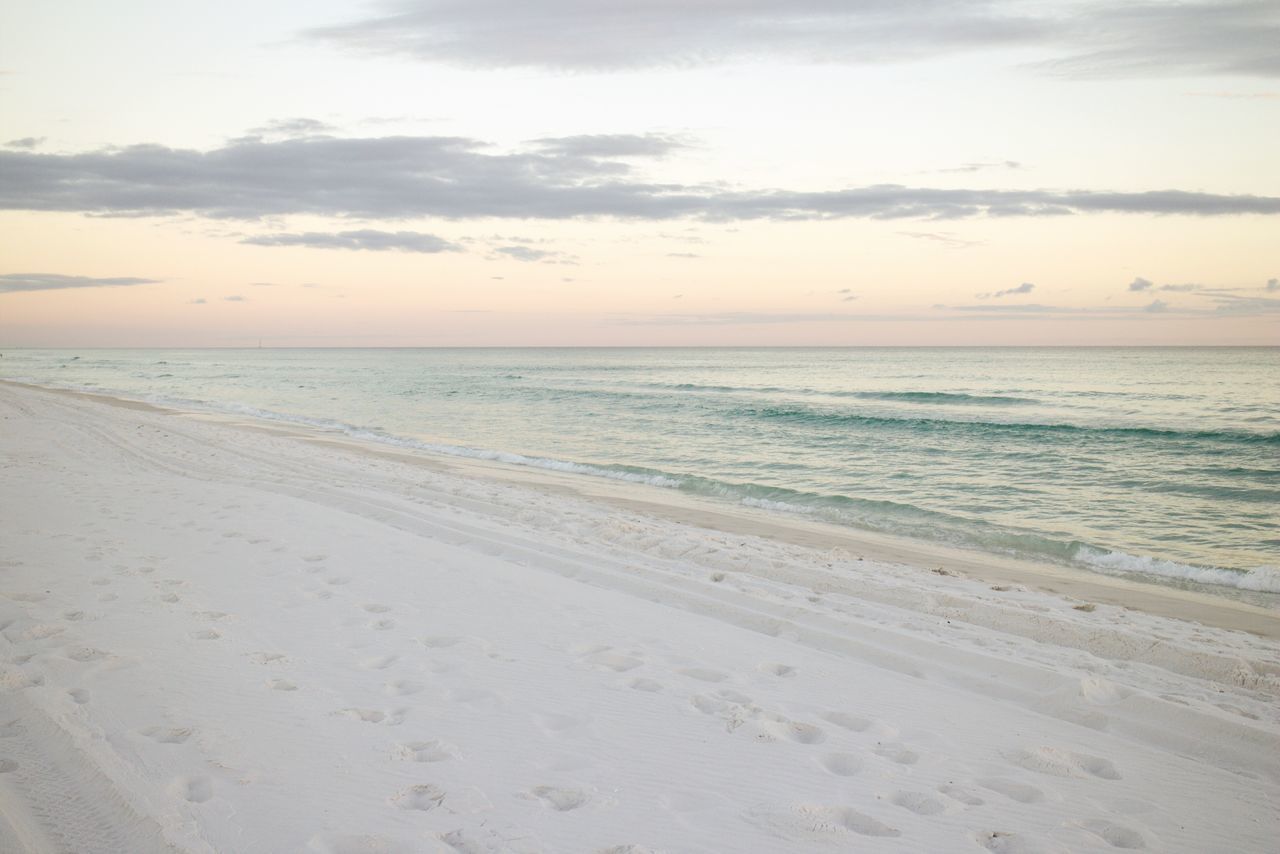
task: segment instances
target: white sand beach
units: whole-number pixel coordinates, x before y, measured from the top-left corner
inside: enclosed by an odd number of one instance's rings
[[[363,446],[339,436],[154,409],[143,405],[0,382],[0,851],[45,852],[877,852],[1275,851],[1280,821],[1280,617],[1257,607],[1166,588],[872,540],[809,523],[678,500],[654,490]]]

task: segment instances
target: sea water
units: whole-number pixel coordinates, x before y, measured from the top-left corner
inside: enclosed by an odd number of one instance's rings
[[[101,391],[162,404],[255,416],[339,430],[362,439],[640,483],[836,524],[1201,589],[1280,608],[1280,348],[1082,348],[565,349],[10,350],[0,358],[0,377],[53,386]]]

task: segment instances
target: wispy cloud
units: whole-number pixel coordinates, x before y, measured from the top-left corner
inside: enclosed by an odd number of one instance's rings
[[[1022,164],[1016,161],[1008,160],[1002,161],[978,162],[965,163],[960,166],[936,170],[943,173],[969,173],[992,169],[1000,169],[1013,170],[1020,169]]]
[[[1096,0],[1064,0],[1058,3],[1028,3],[1023,0],[947,3],[936,0],[725,0],[697,3],[672,1],[603,3],[590,0],[382,0],[372,14],[338,25],[308,30],[303,37],[362,52],[482,67],[518,66],[578,70],[621,70],[649,67],[687,67],[760,58],[819,63],[864,64],[1006,50],[1015,62],[1033,48],[1051,59],[1030,66],[1034,71],[1077,77],[1101,77],[1200,74],[1280,77],[1280,11],[1268,0],[1211,0],[1117,4]]]
[[[230,295],[223,298],[224,301],[233,302],[245,302],[248,300],[244,296],[238,295]]]
[[[382,219],[417,217],[555,219],[603,217],[638,220],[700,219],[714,221],[1001,217],[1112,213],[1213,216],[1280,214],[1280,197],[1230,195],[1174,190],[1111,192],[1079,190],[950,189],[883,185],[811,191],[655,183],[643,179],[624,161],[551,150],[495,152],[481,141],[451,137],[336,138],[320,136],[274,141],[247,138],[207,152],[144,144],[65,155],[0,150],[0,209],[70,211],[119,216],[191,213],[209,217],[256,219],[274,215],[305,214]]]
[[[929,232],[911,231],[901,231],[897,234],[917,239],[939,243],[950,247],[961,248],[977,245],[981,242],[958,238],[954,233],[933,231]]]
[[[261,126],[251,129],[248,133],[249,137],[271,136],[276,137],[300,137],[326,133],[337,129],[334,125],[312,118],[304,117],[295,117],[291,118],[274,119]]]
[[[406,231],[390,232],[364,229],[332,233],[322,232],[287,233],[252,236],[242,239],[241,243],[262,246],[300,246],[309,248],[430,253],[462,251],[461,246],[432,234]]]
[[[4,147],[12,149],[32,150],[42,145],[46,138],[44,137],[25,137],[10,140],[4,143]]]
[[[119,287],[161,283],[161,280],[136,277],[96,277],[42,273],[14,273],[0,275],[0,293],[78,288]]]
[[[1018,286],[993,292],[988,292],[976,294],[976,297],[981,299],[996,298],[1000,298],[1011,295],[1029,294],[1036,289],[1034,283],[1024,282]]]

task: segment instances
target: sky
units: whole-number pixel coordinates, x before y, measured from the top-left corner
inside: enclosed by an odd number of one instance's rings
[[[9,347],[792,345],[1280,345],[1280,3],[894,0],[274,0],[113,0],[0,0],[0,348]]]

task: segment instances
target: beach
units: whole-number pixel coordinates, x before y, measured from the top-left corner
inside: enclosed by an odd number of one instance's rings
[[[732,510],[655,488],[362,442],[339,432],[0,382],[0,849],[20,851],[614,852],[991,851],[1269,851],[1280,828],[1280,618],[1274,610],[1202,593],[844,531],[807,519]]]

